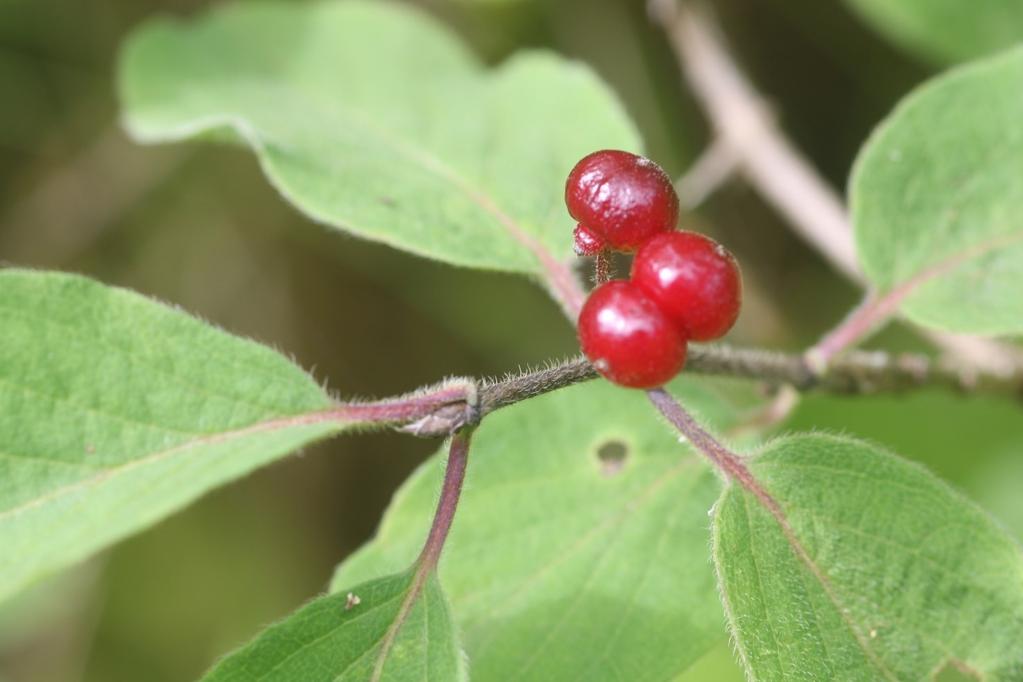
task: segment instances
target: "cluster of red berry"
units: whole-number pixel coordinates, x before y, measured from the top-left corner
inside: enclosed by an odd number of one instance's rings
[[[577,326],[582,351],[604,377],[615,383],[634,388],[652,388],[666,383],[684,367],[688,340],[707,341],[722,337],[735,323],[741,303],[741,277],[735,258],[721,245],[702,234],[675,230],[680,204],[669,177],[658,165],[642,157],[624,151],[602,150],[584,157],[572,170],[566,183],[566,201],[569,212],[579,223],[574,232],[576,253],[590,256],[609,250],[635,253],[629,280],[611,280],[594,289],[582,308]]]

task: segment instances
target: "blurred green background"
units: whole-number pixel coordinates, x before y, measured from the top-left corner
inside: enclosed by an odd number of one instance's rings
[[[226,329],[277,347],[345,396],[384,396],[453,374],[496,374],[575,352],[574,334],[542,291],[521,279],[442,266],[315,226],[284,203],[264,181],[251,155],[239,149],[197,146],[141,149],[120,133],[112,78],[118,46],[131,27],[155,13],[190,14],[209,4],[200,0],[0,0],[0,263],[80,272],[169,301]],[[66,681],[193,680],[217,657],[324,588],[335,564],[370,536],[393,490],[438,444],[387,433],[349,436],[316,446],[230,487],[0,609],[0,681]],[[897,99],[932,70],[883,41],[840,3],[815,0],[718,0],[713,7],[739,60],[771,102],[780,123],[832,184],[841,188],[860,142]],[[681,82],[672,51],[637,0],[431,0],[418,3],[455,27],[485,60],[495,63],[522,46],[549,48],[591,64],[618,92],[645,135],[649,154],[673,173],[681,173],[707,141],[707,126]],[[927,465],[986,505],[1019,534],[1023,529],[1023,410],[1004,402],[926,393],[908,398],[862,399],[808,397],[785,429],[823,428],[873,439]],[[733,342],[797,350],[838,320],[859,295],[790,233],[778,216],[744,185],[732,182],[712,197],[692,219],[733,249],[744,264],[747,303]],[[740,679],[725,646],[684,677],[688,680]],[[896,327],[874,341],[887,347],[916,348],[915,336]]]

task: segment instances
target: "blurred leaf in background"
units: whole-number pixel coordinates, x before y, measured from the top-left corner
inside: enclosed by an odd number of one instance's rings
[[[869,139],[856,161],[848,190],[859,260],[878,297],[891,299],[907,317],[922,326],[974,334],[997,335],[1023,335],[1023,228],[1019,221],[1019,207],[1023,202],[1023,133],[1018,124],[1023,117],[1023,47],[960,68],[931,80],[905,98]]]
[[[958,0],[845,0],[883,33],[908,50],[938,64],[948,64],[990,54],[1019,43],[1023,38],[1023,5],[1016,0],[973,0],[969,3]]]
[[[598,146],[637,149],[642,143],[615,99],[589,71],[544,52],[519,52],[491,72],[482,71],[456,40],[428,17],[395,4],[354,0],[293,6],[283,3],[234,6],[208,15],[191,25],[155,21],[134,34],[123,50],[121,85],[126,127],[143,142],[173,142],[197,136],[238,138],[254,149],[271,183],[292,203],[314,219],[358,235],[452,264],[529,273],[542,273],[543,258],[566,259],[571,255],[571,221],[563,209],[559,187],[577,159]]]

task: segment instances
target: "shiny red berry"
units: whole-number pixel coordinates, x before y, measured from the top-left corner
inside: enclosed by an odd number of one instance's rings
[[[741,274],[735,258],[719,243],[700,234],[686,231],[680,231],[658,235],[645,243],[634,258],[631,274],[632,281],[658,304],[663,311],[676,323],[687,338],[698,341],[709,341],[723,336],[735,323],[740,310],[742,294]]]
[[[578,224],[573,233],[574,241],[574,251],[579,256],[595,256],[608,246],[603,238],[595,234],[582,224]]]
[[[614,383],[632,388],[652,388],[666,383],[682,369],[686,359],[687,343],[678,328],[642,290],[627,281],[611,281],[600,286],[592,292],[583,307],[578,322],[578,335],[583,352],[601,374]]]
[[[565,188],[566,203],[570,214],[593,233],[603,237],[612,248],[628,252],[634,251],[653,235],[676,228],[679,210],[679,202],[670,178],[657,164],[645,158],[628,152],[615,150],[603,150],[589,154],[577,163],[569,175]]]

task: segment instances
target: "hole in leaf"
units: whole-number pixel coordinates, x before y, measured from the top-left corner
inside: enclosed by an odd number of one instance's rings
[[[629,454],[628,447],[625,443],[619,440],[608,440],[600,445],[597,449],[596,455],[601,467],[601,472],[607,476],[612,476],[618,474],[622,469]]]
[[[932,679],[936,682],[976,682],[982,678],[968,669],[967,666],[957,661],[948,661]]]

